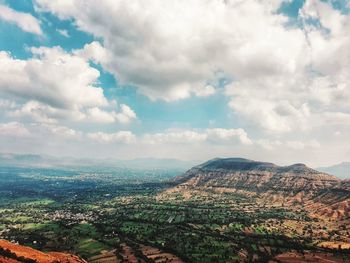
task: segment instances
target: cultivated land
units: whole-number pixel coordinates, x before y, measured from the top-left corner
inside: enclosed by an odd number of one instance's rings
[[[228,161],[218,159],[192,169],[182,176],[174,178],[180,171],[117,169],[98,171],[57,170],[51,169],[0,168],[0,238],[9,240],[44,251],[62,251],[78,255],[91,262],[279,262],[350,262],[349,183],[300,165],[280,168],[271,164],[257,163],[242,159],[232,159]]]

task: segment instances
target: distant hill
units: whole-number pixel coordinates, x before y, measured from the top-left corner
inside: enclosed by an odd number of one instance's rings
[[[305,173],[309,173],[314,174],[319,172],[308,167],[305,164],[299,163],[288,166],[278,166],[272,163],[267,162],[255,161],[247,159],[241,158],[215,158],[197,166],[202,169],[209,170],[218,170],[216,169],[231,171],[266,171],[278,173],[286,172]]]
[[[322,171],[327,173],[332,174],[336,176],[341,179],[350,179],[350,162],[342,162],[342,163],[327,167],[322,167],[316,168],[317,170]]]
[[[181,176],[176,178],[178,182],[199,186],[214,187],[229,187],[247,189],[271,190],[271,189],[291,191],[310,190],[314,190],[323,189],[337,184],[341,181],[334,176],[312,169],[303,164],[295,164],[288,166],[278,166],[272,163],[255,161],[241,158],[217,158],[194,167]]]
[[[69,254],[58,252],[50,252],[46,253],[33,249],[29,247],[19,245],[9,242],[5,240],[0,240],[0,263],[21,263],[25,262],[32,263],[87,263],[85,260],[77,256]]]
[[[348,220],[350,217],[350,180],[342,180],[332,175],[312,169],[303,164],[298,163],[288,166],[279,166],[272,163],[255,161],[241,158],[216,158],[194,167],[190,169],[182,175],[175,178],[174,180],[177,185],[174,187],[173,191],[185,192],[191,190],[204,190],[224,192],[238,192],[241,194],[249,196],[257,196],[271,205],[276,202],[281,202],[287,205],[292,205],[296,202],[302,205],[307,205],[310,212],[316,214],[330,218],[342,220]]]
[[[186,170],[199,163],[195,161],[186,161],[175,159],[142,158],[128,160],[124,160],[109,158],[101,159],[85,158],[61,157],[45,156],[30,154],[22,154],[0,153],[0,166],[26,167],[45,168],[71,168],[75,169],[91,167],[106,168],[123,168],[146,169],[167,169]]]

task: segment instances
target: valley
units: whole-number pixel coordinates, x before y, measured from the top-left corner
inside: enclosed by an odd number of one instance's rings
[[[48,169],[2,168],[0,190],[0,238],[8,240],[43,251],[60,251],[78,255],[90,262],[297,262],[350,262],[350,219],[349,206],[350,194],[349,183],[327,174],[319,172],[300,164],[284,167],[237,158],[225,159],[215,159],[184,172],[154,169],[154,170],[115,169],[106,171],[81,171]]]

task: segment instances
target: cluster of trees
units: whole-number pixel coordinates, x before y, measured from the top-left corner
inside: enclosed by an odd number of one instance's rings
[[[16,260],[23,263],[37,263],[37,261],[35,260],[26,258],[22,256],[18,256],[10,250],[9,249],[5,249],[1,247],[0,248],[0,255],[6,258],[8,258]]]

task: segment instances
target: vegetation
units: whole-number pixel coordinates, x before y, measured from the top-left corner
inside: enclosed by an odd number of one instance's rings
[[[322,248],[316,245],[323,241],[343,240],[349,231],[346,227],[335,232],[330,225],[325,225],[311,217],[300,207],[289,208],[282,204],[269,206],[263,199],[236,192],[216,192],[211,189],[195,189],[169,190],[170,183],[166,181],[177,173],[170,171],[143,171],[123,169],[114,173],[82,172],[36,169],[3,168],[0,177],[0,237],[44,251],[66,251],[87,258],[116,249],[116,256],[122,258],[127,254],[141,259],[146,257],[151,249],[156,249],[158,255],[174,255],[187,262],[234,262],[239,260],[263,262],[279,254],[292,250],[330,251],[334,253],[349,253],[349,249],[329,248]]]

